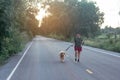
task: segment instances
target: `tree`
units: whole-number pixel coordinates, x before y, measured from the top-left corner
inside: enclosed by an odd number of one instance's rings
[[[7,13],[8,8],[5,6],[11,6],[7,4],[11,3],[9,2],[11,1],[7,1],[1,0],[0,3],[0,51],[3,51],[2,50],[2,44],[3,38],[10,36],[9,35],[9,29],[8,31],[9,27],[8,25],[10,24],[9,21],[8,15],[9,16]],[[1,53],[2,52],[0,52],[0,53]]]
[[[27,0],[18,0],[20,1],[14,0],[1,0],[0,3],[0,60],[1,62],[1,57],[2,55],[2,59],[7,58],[13,54],[17,53],[20,49],[21,50],[23,43],[24,42],[26,38],[24,36],[23,38],[23,33],[22,29],[23,29],[25,25],[24,26],[25,22],[24,18],[25,16],[25,10],[27,6],[26,5],[24,2],[24,1],[26,2]],[[26,35],[25,33],[24,35]]]
[[[48,18],[45,18],[44,22],[41,28],[41,30],[47,34],[53,33],[57,34],[61,34],[65,36],[65,37],[69,37],[76,33],[78,33],[78,32],[87,37],[91,37],[97,35],[100,30],[100,27],[103,22],[104,18],[103,19],[104,13],[100,12],[99,9],[94,2],[88,2],[87,0],[83,0],[79,2],[78,0],[65,0],[65,2],[61,2],[57,1],[51,2],[49,3],[50,7],[49,11],[53,15]]]
[[[84,0],[82,0],[82,1],[78,3],[78,10],[80,13],[79,14],[78,25],[75,26],[77,27],[76,30],[77,30],[83,34],[88,37],[95,36],[100,29],[100,27],[103,22],[103,18],[104,14],[100,12],[98,6],[97,8],[94,2],[88,2]]]

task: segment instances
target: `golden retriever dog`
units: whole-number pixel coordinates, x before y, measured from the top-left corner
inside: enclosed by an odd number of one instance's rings
[[[60,51],[59,58],[60,56],[60,61],[63,62],[64,62],[65,58],[66,52],[69,48],[73,46],[74,45],[70,45],[64,50]]]
[[[59,54],[60,58],[60,61],[63,62],[64,62],[65,56],[65,51],[60,51],[60,56]]]

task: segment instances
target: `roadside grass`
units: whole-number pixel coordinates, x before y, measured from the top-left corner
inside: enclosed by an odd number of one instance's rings
[[[29,40],[29,36],[24,32],[20,34],[20,35],[13,38],[4,38],[2,42],[2,45],[0,53],[0,65],[3,65],[9,57],[10,57],[18,53],[19,52],[21,52],[25,45]]]
[[[48,37],[60,40],[65,40],[65,37],[63,35],[51,34],[46,37]]]
[[[105,37],[103,38],[104,37],[100,38],[96,37],[98,38],[90,39],[86,39],[85,41],[85,45],[99,48],[112,51],[119,52],[120,52],[120,38],[114,39],[116,38],[111,38],[109,39]]]

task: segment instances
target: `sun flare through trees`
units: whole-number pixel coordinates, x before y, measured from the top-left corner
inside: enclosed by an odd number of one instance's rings
[[[45,17],[47,17],[51,15],[49,11],[47,10],[51,7],[48,5],[46,5],[39,3],[37,5],[38,10],[39,10],[36,16],[36,18],[39,22],[38,28],[39,27],[41,27],[41,25]]]

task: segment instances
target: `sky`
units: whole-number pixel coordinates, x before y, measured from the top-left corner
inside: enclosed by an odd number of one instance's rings
[[[120,10],[120,0],[92,0],[90,1],[95,1],[99,7],[101,9],[99,10],[105,13],[104,18],[104,22],[102,26],[103,29],[106,25],[107,25],[115,28],[119,26],[120,28],[120,15],[118,14]]]

